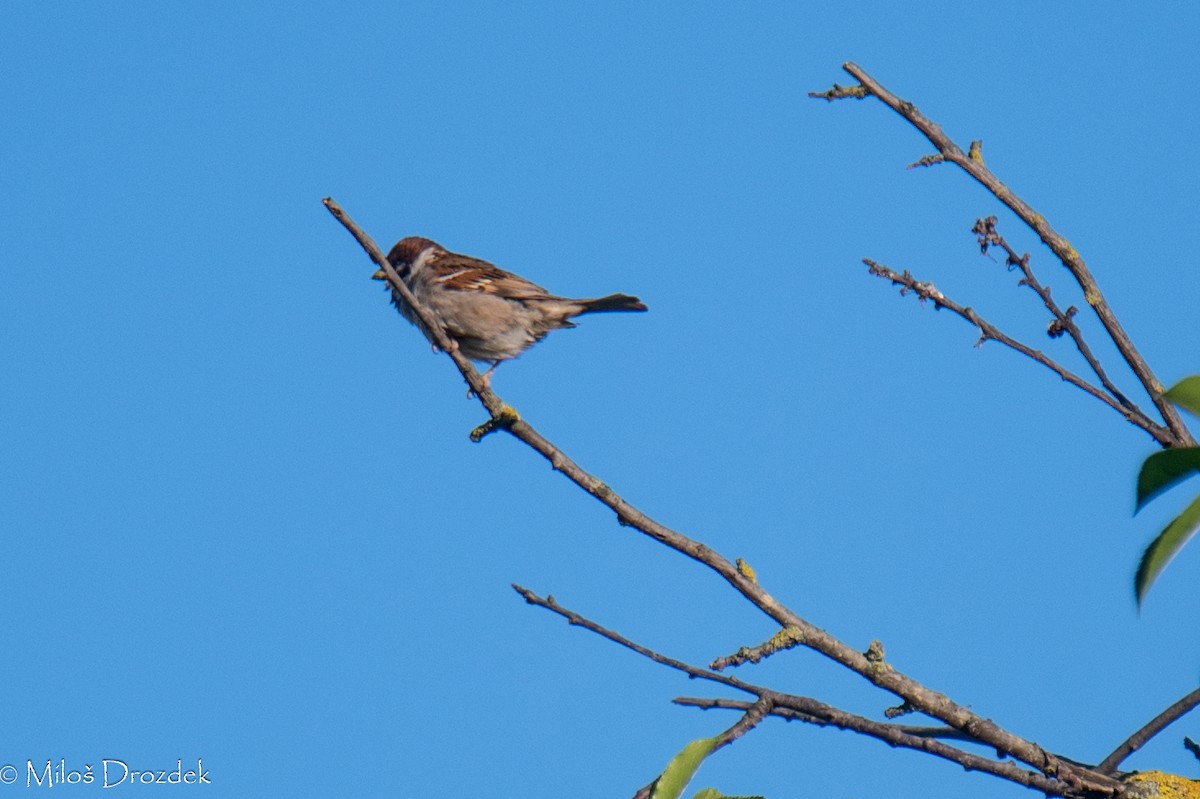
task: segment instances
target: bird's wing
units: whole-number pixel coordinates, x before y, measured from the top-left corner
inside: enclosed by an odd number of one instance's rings
[[[543,287],[480,259],[448,252],[438,257],[434,265],[438,273],[436,281],[449,290],[487,293],[514,300],[541,298],[549,295]]]

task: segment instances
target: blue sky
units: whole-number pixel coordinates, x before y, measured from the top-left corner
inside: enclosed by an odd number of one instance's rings
[[[964,143],[981,138],[988,164],[1073,241],[1164,383],[1200,370],[1192,320],[1200,283],[1191,260],[1198,113],[1182,91],[1197,80],[1197,11],[1016,2],[985,15],[956,3],[835,5],[358,3],[300,4],[13,3],[0,34],[0,172],[3,176],[0,429],[5,654],[0,655],[0,765],[65,761],[68,770],[109,758],[153,770],[204,759],[211,796],[627,796],[689,740],[718,732],[735,717],[671,706],[672,696],[717,694],[523,604],[508,586],[517,581],[665,653],[700,664],[770,636],[772,626],[709,573],[626,529],[519,443],[500,435],[473,446],[466,433],[483,418],[451,365],[393,312],[362,251],[319,203],[330,194],[383,246],[415,233],[496,262],[563,294],[637,293],[651,313],[589,318],[497,371],[497,391],[578,461],[658,519],[756,567],[763,584],[808,619],[858,647],[881,638],[893,665],[1050,749],[1093,762],[1196,683],[1199,552],[1184,551],[1136,614],[1130,581],[1138,553],[1184,499],[1166,495],[1133,520],[1133,477],[1152,440],[1047,372],[994,344],[976,350],[973,329],[865,275],[863,256],[912,271],[1015,335],[1078,367],[1066,343],[1048,341],[1035,298],[977,250],[969,228],[990,213],[1064,304],[1080,302],[1062,269],[994,200],[953,169],[904,170],[931,147],[878,102],[817,103],[804,95],[848,79],[839,64],[853,59]],[[770,796],[1019,796],[1023,789],[848,734],[771,721],[706,764],[694,786]],[[743,675],[877,717],[893,700],[810,653],[795,650]],[[1179,739],[1200,729],[1187,719],[1128,761],[1130,767],[1196,772]],[[1084,329],[1121,386],[1135,387],[1088,317]]]

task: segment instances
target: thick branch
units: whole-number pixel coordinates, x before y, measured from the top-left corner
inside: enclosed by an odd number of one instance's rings
[[[1142,747],[1151,739],[1165,728],[1200,704],[1200,687],[1177,701],[1133,734],[1102,761],[1096,770],[1104,774],[1114,774],[1125,758]]]
[[[581,467],[512,411],[485,385],[468,360],[463,357],[435,323],[427,325],[437,333],[437,343],[445,349],[491,416],[487,429],[503,429],[545,457],[552,467],[615,512],[620,524],[631,527],[718,573],[728,584],[782,627],[795,627],[803,645],[856,672],[875,685],[898,696],[914,708],[972,736],[1001,753],[1020,759],[1047,775],[1063,779],[1085,790],[1111,795],[1119,790],[1119,783],[1105,777],[1076,769],[1032,742],[1015,735],[892,668],[889,664],[868,657],[791,611],[727,559],[710,548],[658,522],[623,499],[607,485]],[[411,295],[373,242],[363,233],[330,197],[324,203],[364,248],[423,321],[434,322]]]
[[[1022,219],[1056,255],[1073,276],[1110,337],[1155,404],[1170,431],[1171,440],[1167,446],[1193,446],[1195,442],[1175,407],[1161,396],[1165,389],[1137,349],[1103,296],[1093,275],[1080,255],[1063,236],[1053,229],[1046,220],[995,176],[985,165],[982,158],[972,158],[948,137],[937,124],[920,113],[915,105],[894,95],[856,64],[848,62],[842,66],[869,91],[918,129],[938,150],[944,160],[952,162],[969,174]]]

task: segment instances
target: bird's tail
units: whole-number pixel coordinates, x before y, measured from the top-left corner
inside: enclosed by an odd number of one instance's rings
[[[648,310],[647,306],[637,297],[619,293],[615,293],[601,298],[578,300],[574,301],[583,308],[578,314],[601,312],[643,312]]]

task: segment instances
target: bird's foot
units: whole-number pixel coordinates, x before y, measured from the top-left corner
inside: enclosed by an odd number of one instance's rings
[[[481,378],[484,389],[491,390],[490,382],[492,373],[494,372],[500,361],[496,361],[487,371],[482,374]],[[473,389],[469,388],[467,394],[467,399],[473,399],[476,395]]]

